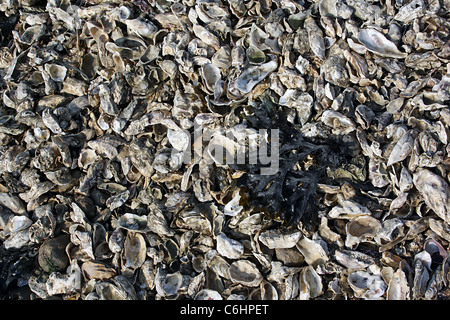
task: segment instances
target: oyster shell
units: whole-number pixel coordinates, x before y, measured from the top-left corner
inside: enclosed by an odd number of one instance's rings
[[[408,131],[401,137],[395,145],[389,157],[387,164],[389,166],[393,164],[401,161],[408,157],[411,152],[412,152],[413,148],[414,139],[413,135],[413,131]]]
[[[45,70],[49,75],[52,80],[56,82],[63,82],[66,76],[67,72],[67,68],[66,68],[63,66],[56,64],[46,64],[44,67]]]
[[[304,22],[304,26],[308,34],[308,38],[310,47],[316,56],[323,60],[325,59],[325,46],[323,38],[323,34],[320,28],[318,27],[313,18],[309,17],[307,18],[306,18]]]
[[[244,252],[244,246],[238,241],[229,238],[223,233],[222,233],[216,238],[217,244],[217,252],[223,256],[230,259],[239,259],[242,255]]]
[[[346,224],[346,233],[345,246],[349,248],[353,248],[361,242],[373,239],[378,234],[381,227],[381,223],[376,219],[370,216],[362,215],[364,216],[359,216],[352,219]]]
[[[299,295],[299,299],[304,300],[308,300],[316,297],[321,295],[323,289],[322,284],[321,278],[311,266],[307,266],[302,269],[299,276],[299,287],[300,291]]]
[[[350,269],[364,269],[373,264],[374,260],[372,257],[361,252],[357,251],[343,250],[339,250],[341,251],[336,251],[336,261]]]
[[[399,59],[406,58],[407,54],[400,52],[393,42],[389,41],[382,33],[372,28],[367,28],[359,31],[358,36],[358,40],[370,51],[385,57],[392,58],[397,58]]]
[[[141,267],[145,261],[146,257],[146,244],[144,238],[140,233],[136,233],[128,232],[124,242],[124,247],[122,251],[122,261],[123,259],[122,272],[123,274],[134,273],[134,271]]]
[[[405,273],[399,268],[392,276],[387,289],[386,296],[387,300],[410,300],[410,288]]]
[[[259,270],[257,269],[255,264],[247,260],[239,260],[232,263],[229,270],[231,279],[234,283],[238,283],[242,284],[246,286],[253,287],[259,286],[259,285],[263,279],[261,274]]]
[[[322,122],[333,129],[333,133],[338,134],[347,134],[355,130],[356,128],[352,120],[347,117],[336,111],[331,110],[327,110],[323,112],[321,119]]]
[[[426,203],[439,217],[445,221],[449,221],[449,214],[448,210],[450,202],[449,193],[448,189],[449,189],[448,183],[439,176],[435,174],[427,169],[424,169],[413,175],[413,180],[415,187],[416,187]]]
[[[312,240],[304,237],[296,243],[296,247],[304,257],[307,264],[314,267],[321,264],[326,263],[329,259],[327,253],[320,243],[321,242]]]
[[[245,70],[240,74],[236,80],[236,88],[241,92],[245,94],[249,93],[255,86],[265,78],[279,66],[276,60],[271,61],[258,66],[252,66]]]
[[[301,237],[301,232],[299,231],[290,232],[286,233],[281,230],[277,229],[270,230],[264,231],[259,235],[259,240],[266,246],[270,249],[290,248],[294,247]]]
[[[176,294],[181,287],[183,281],[182,276],[180,272],[173,273],[171,274],[164,270],[158,269],[155,278],[155,288],[158,293],[162,296],[172,296]]]
[[[386,289],[386,285],[381,276],[362,271],[356,271],[351,274],[347,277],[348,282],[354,293],[356,297],[371,300],[380,298],[384,294]]]
[[[202,289],[196,294],[194,299],[197,300],[223,300],[222,296],[216,291],[215,290],[207,289]]]
[[[116,271],[112,268],[108,267],[102,263],[96,262],[88,261],[86,262],[85,262],[81,265],[81,269],[84,277],[88,279],[95,279],[104,281],[113,277],[116,276]]]

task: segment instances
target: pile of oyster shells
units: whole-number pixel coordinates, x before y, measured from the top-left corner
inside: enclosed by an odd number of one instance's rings
[[[0,4],[0,91],[0,295],[2,299],[281,299],[447,299],[449,294],[450,191],[450,135],[450,0],[317,0],[138,0],[134,1],[2,0]],[[210,132],[217,143],[226,145],[229,131],[237,138],[232,148],[238,148],[240,131],[258,135],[258,128],[251,127],[245,117],[268,105],[285,116],[290,126],[310,141],[337,141],[336,148],[346,146],[341,167],[324,169],[327,176],[316,184],[314,222],[303,218],[294,224],[251,204],[251,193],[236,181],[247,172],[216,163],[182,162],[195,127]],[[313,155],[289,170],[306,171],[315,164]]]

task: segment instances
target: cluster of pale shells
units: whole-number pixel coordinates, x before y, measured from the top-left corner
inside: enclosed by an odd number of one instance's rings
[[[450,2],[446,0],[388,0],[384,1],[340,0],[297,1],[285,0],[138,0],[134,1],[0,0],[0,94],[0,294],[2,299],[231,299],[443,299],[448,297],[450,225],[449,157],[450,95]],[[244,119],[268,100],[309,141],[336,141],[345,145],[347,161],[338,168],[326,168],[327,182],[317,183],[315,224],[304,221],[288,226],[274,216],[248,205],[251,195],[236,181],[246,173],[215,161],[182,163],[195,127],[234,152],[241,146],[240,133],[259,135]],[[308,170],[309,164],[295,164],[295,170]]]

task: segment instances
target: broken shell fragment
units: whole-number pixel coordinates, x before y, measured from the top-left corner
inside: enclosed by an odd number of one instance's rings
[[[355,130],[356,128],[352,120],[336,111],[330,110],[326,110],[322,115],[321,120],[322,122],[333,129],[332,129],[335,134],[347,134]]]
[[[328,214],[329,217],[335,219],[349,219],[360,216],[365,215],[371,215],[370,210],[366,207],[352,200],[344,200],[338,205],[332,208]]]
[[[25,215],[27,214],[26,209],[26,207],[22,200],[18,197],[10,194],[8,193],[2,192],[4,193],[0,193],[0,204],[12,211],[14,213],[20,215]]]

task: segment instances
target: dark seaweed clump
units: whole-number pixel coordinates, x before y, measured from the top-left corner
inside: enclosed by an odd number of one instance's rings
[[[15,250],[7,250],[2,246],[0,246],[0,300],[29,300],[31,296],[31,292],[29,287],[27,284],[37,259],[36,254],[31,251],[27,251],[23,250],[19,251]],[[36,257],[29,257],[34,255]]]
[[[18,14],[7,17],[3,12],[0,12],[0,45],[3,47],[8,45],[8,44],[12,39],[12,30],[13,32],[15,26],[19,19],[19,15]]]
[[[317,184],[330,182],[326,172],[327,167],[333,169],[341,166],[349,161],[345,156],[345,150],[331,136],[328,140],[318,141],[312,141],[303,136],[299,127],[289,122],[286,118],[287,113],[272,111],[261,104],[255,109],[253,114],[246,119],[250,127],[261,129],[279,129],[279,169],[275,175],[261,175],[261,168],[265,166],[260,164],[250,165],[232,165],[233,169],[247,171],[244,175],[238,179],[237,186],[248,190],[249,197],[247,205],[268,213],[271,217],[281,219],[285,225],[296,225],[301,221],[307,226],[311,226],[318,224],[316,194]],[[305,170],[294,168],[296,163],[300,163],[312,158],[314,163]],[[270,150],[270,140],[268,149]]]

